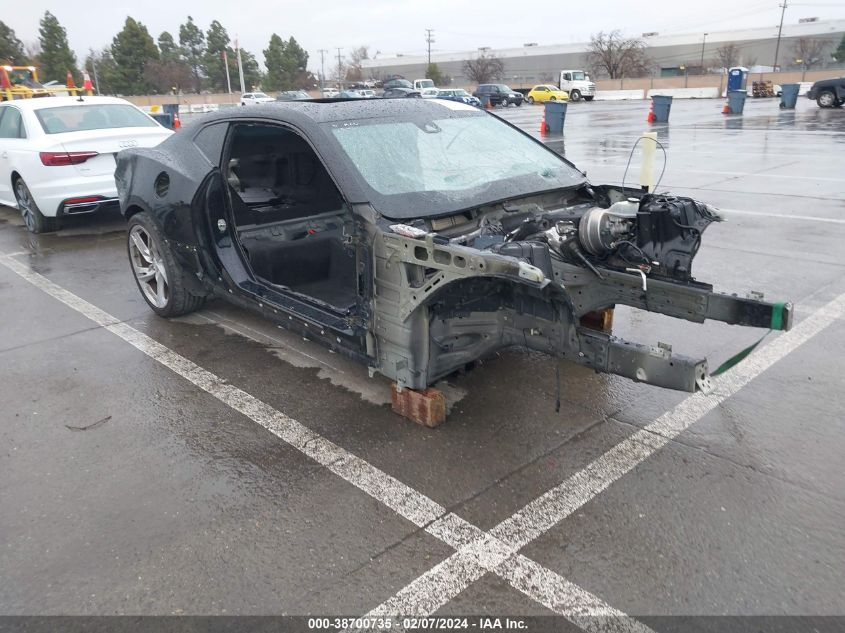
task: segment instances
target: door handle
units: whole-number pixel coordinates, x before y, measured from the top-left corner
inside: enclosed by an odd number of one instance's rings
[[[5,151],[3,151],[1,155],[0,153],[0,158],[7,158],[7,152]]]

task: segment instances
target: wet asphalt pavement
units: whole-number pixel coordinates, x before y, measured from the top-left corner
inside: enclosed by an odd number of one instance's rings
[[[334,443],[481,530],[491,530],[549,490],[567,488],[582,470],[671,411],[682,411],[688,396],[562,364],[562,412],[554,412],[555,364],[541,355],[510,351],[442,384],[452,406],[448,421],[431,431],[391,413],[388,381],[250,314],[215,301],[193,315],[167,322],[148,310],[132,280],[126,254],[124,223],[117,214],[73,219],[56,235],[29,236],[14,209],[0,208],[0,401],[0,614],[367,614],[435,567],[434,586],[412,585],[411,594],[430,596],[420,613],[522,615],[576,612],[586,595],[631,616],[688,615],[845,615],[845,392],[843,319],[845,208],[845,110],[821,110],[802,97],[795,112],[780,111],[775,100],[749,101],[743,117],[723,117],[720,101],[675,101],[669,125],[653,125],[669,157],[660,188],[722,207],[729,221],[709,227],[695,263],[696,277],[728,292],[761,291],[770,300],[794,300],[797,322],[821,324],[749,381],[700,415],[687,417],[684,429],[630,464],[602,489],[585,492],[572,483],[578,502],[513,549],[577,588],[538,602],[545,580],[530,590],[505,574],[448,567],[456,548],[361,489],[360,480],[341,476],[55,297],[58,286]],[[548,139],[596,183],[620,183],[631,146],[646,126],[647,102],[570,104],[564,139]],[[764,333],[712,322],[698,325],[620,307],[614,333],[644,343],[668,342],[678,353],[707,356],[713,368]],[[541,109],[525,105],[496,112],[536,135]],[[14,271],[32,271],[57,285],[52,296]],[[637,182],[638,150],[626,181]],[[774,333],[759,354],[789,335]]]

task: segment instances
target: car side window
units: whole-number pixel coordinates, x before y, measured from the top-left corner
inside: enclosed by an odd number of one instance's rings
[[[0,118],[0,138],[26,138],[26,136],[20,112],[14,107],[8,106],[2,109],[4,112],[2,118]]]
[[[571,76],[569,73],[565,73],[564,75],[564,79],[565,81],[569,81],[571,80]]]
[[[222,152],[225,139],[229,124],[221,122],[204,126],[193,138],[194,143],[203,155],[208,159],[211,164],[216,166],[220,165]]]

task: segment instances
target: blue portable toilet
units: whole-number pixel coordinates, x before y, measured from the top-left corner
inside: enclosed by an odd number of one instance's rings
[[[744,67],[733,67],[728,70],[727,90],[728,94],[732,91],[743,91],[747,90],[747,85],[748,69]]]

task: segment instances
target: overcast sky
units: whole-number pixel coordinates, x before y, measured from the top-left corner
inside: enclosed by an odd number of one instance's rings
[[[528,3],[515,0],[415,0],[204,0],[195,3],[152,0],[131,3],[114,0],[80,0],[72,1],[8,0],[1,17],[26,44],[38,41],[38,22],[46,9],[55,14],[67,31],[71,46],[82,60],[89,47],[99,49],[109,44],[128,14],[145,24],[154,38],[167,29],[178,39],[178,27],[189,13],[204,31],[213,18],[220,21],[233,39],[237,33],[242,46],[256,55],[261,63],[271,32],[286,38],[293,35],[309,53],[311,69],[319,68],[319,48],[328,49],[333,56],[341,46],[345,55],[354,46],[369,45],[371,54],[422,54],[425,49],[425,28],[435,29],[433,51],[473,50],[481,46],[500,47],[520,46],[527,42],[546,44],[581,42],[597,31],[619,29],[632,36],[655,30],[662,34],[727,30],[739,27],[776,26],[781,15],[778,1],[709,0],[695,4],[682,0],[564,2],[557,0]],[[796,2],[787,9],[785,23],[795,23],[801,17],[845,18],[845,0],[820,2]]]

